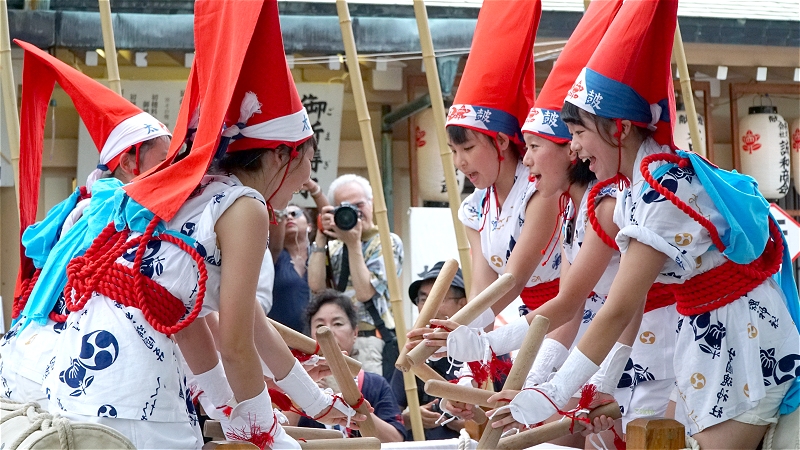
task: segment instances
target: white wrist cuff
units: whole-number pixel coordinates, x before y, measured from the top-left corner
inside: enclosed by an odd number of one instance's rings
[[[520,348],[529,328],[529,324],[525,315],[512,321],[506,325],[489,332],[486,336],[491,350],[497,355],[501,355],[509,353]]]
[[[589,380],[588,384],[594,384],[599,392],[613,395],[628,362],[632,351],[632,347],[617,342],[601,364],[599,369]]]
[[[449,333],[447,340],[447,351],[450,358],[463,362],[482,361],[488,360],[491,354],[489,350],[489,345],[486,336],[482,331],[461,325],[453,331]]]
[[[600,367],[586,357],[576,346],[571,352],[561,367],[550,381],[541,385],[540,389],[548,395],[556,404],[559,408],[563,408],[569,400],[597,371]]]
[[[480,316],[467,325],[470,328],[476,328],[483,329],[490,325],[494,323],[495,319],[495,315],[491,308],[488,308],[482,312]]]
[[[569,354],[569,350],[559,342],[550,338],[545,338],[537,354],[533,365],[526,379],[524,388],[529,388],[546,382],[554,372],[558,370],[567,358]]]
[[[312,417],[316,417],[326,408],[331,404],[332,399],[315,383],[304,369],[299,361],[295,360],[293,367],[284,379],[280,380],[276,380],[276,384],[307,414]]]

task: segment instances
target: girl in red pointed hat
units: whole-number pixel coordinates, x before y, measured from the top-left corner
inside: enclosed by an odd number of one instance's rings
[[[104,423],[125,434],[137,448],[197,448],[202,446],[194,424],[196,416],[183,368],[184,359],[205,399],[209,415],[222,421],[227,438],[247,440],[262,448],[300,448],[281,427],[263,376],[273,377],[278,385],[307,415],[333,423],[365,418],[330,393],[319,389],[268,321],[256,297],[271,287],[270,262],[264,263],[272,207],[284,208],[295,190],[308,180],[315,147],[313,134],[285,61],[276,0],[243,2],[208,0],[195,3],[195,20],[203,32],[195,34],[196,58],[179,116],[173,155],[189,133],[187,117],[202,105],[191,151],[177,163],[167,164],[130,185],[113,199],[114,216],[83,256],[73,260],[67,268],[66,303],[70,313],[43,383],[51,398],[50,409],[72,419]],[[211,313],[219,313],[218,349],[203,317]],[[293,406],[285,398],[275,400],[289,409]]]
[[[23,74],[21,158],[23,176],[21,180],[21,215],[24,231],[21,238],[22,264],[12,311],[13,326],[0,342],[0,353],[3,361],[0,371],[5,397],[18,402],[35,401],[47,409],[47,397],[41,389],[41,381],[51,357],[52,346],[64,326],[65,312],[62,292],[66,277],[57,268],[56,260],[67,260],[80,249],[69,245],[71,239],[61,240],[77,224],[74,234],[82,232],[86,223],[78,223],[91,201],[92,190],[96,192],[95,205],[117,188],[165,160],[171,135],[160,122],[106,87],[30,44],[15,40],[25,51]],[[41,168],[41,158],[46,111],[56,81],[71,98],[100,151],[100,165],[106,170],[89,177],[86,184],[65,200],[51,209],[42,222],[29,226],[36,214]]]
[[[466,198],[459,210],[459,217],[465,225],[473,255],[471,285],[472,296],[479,294],[503,273],[513,273],[516,278],[516,286],[472,325],[482,328],[492,324],[496,315],[521,294],[527,308],[532,309],[556,295],[561,254],[557,250],[558,197],[547,198],[537,194],[522,162],[525,147],[520,128],[533,102],[534,92],[534,74],[533,45],[542,7],[538,0],[530,0],[522,8],[512,2],[486,2],[481,9],[470,55],[455,98],[447,119],[448,144],[453,152],[456,168],[464,173],[476,187],[475,192]],[[431,330],[424,328],[409,332],[410,344]],[[495,364],[495,357],[488,355],[482,361],[484,367]],[[506,353],[498,348],[496,354]]]
[[[800,365],[800,339],[797,328],[800,306],[783,239],[768,212],[768,205],[749,177],[720,170],[693,153],[673,150],[669,117],[673,115],[670,52],[677,14],[677,2],[673,0],[626,2],[600,45],[568,94],[561,115],[573,134],[572,147],[601,179],[626,186],[617,199],[614,221],[620,230],[615,239],[622,252],[620,269],[611,286],[609,296],[582,339],[552,379],[532,390],[503,392],[491,399],[513,398],[509,406],[513,420],[534,424],[565,404],[570,395],[597,371],[598,364],[610,351],[628,323],[644,307],[646,294],[655,282],[671,285],[678,312],[673,368],[677,387],[677,409],[675,414],[701,448],[756,448],[769,424],[797,408]],[[652,335],[639,335],[639,339],[651,341]],[[736,216],[728,208],[736,203]],[[773,278],[783,265],[783,273]]]

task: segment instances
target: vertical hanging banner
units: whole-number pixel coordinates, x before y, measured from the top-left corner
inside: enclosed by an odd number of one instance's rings
[[[327,190],[333,180],[337,177],[343,101],[344,85],[340,83],[296,83],[297,89],[303,104],[306,109],[318,147],[311,162],[311,178],[320,185],[323,193],[327,195]],[[316,207],[308,191],[302,191],[294,195],[292,202],[303,207]]]

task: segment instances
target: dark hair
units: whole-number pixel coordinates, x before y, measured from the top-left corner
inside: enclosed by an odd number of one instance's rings
[[[467,131],[468,129],[464,127],[456,125],[451,125],[446,127],[449,141],[457,145],[462,145],[468,140]],[[519,158],[522,154],[520,146],[509,137],[509,147]],[[494,139],[489,135],[476,131],[472,130],[474,134],[484,136],[494,148],[496,145]]]
[[[596,174],[589,169],[590,162],[586,161],[586,162],[579,159],[576,159],[572,165],[568,168],[568,179],[570,183],[585,186],[597,179]]]
[[[615,120],[599,116],[588,112],[568,102],[564,102],[561,112],[561,118],[564,123],[570,123],[588,128],[587,119],[594,123],[599,135],[605,142],[613,147],[617,147],[618,143],[614,135],[617,129]],[[652,131],[646,128],[637,125],[633,125],[632,130],[643,140],[652,135]]]
[[[310,301],[305,310],[305,325],[310,335],[311,323],[313,316],[317,314],[322,307],[327,304],[333,304],[340,307],[345,314],[354,330],[357,330],[358,324],[358,320],[355,309],[350,298],[343,293],[332,289],[326,289],[312,296]]]
[[[287,145],[281,144],[274,148],[256,148],[232,152],[227,152],[221,159],[214,162],[214,168],[224,173],[230,173],[236,170],[248,172],[255,172],[261,170],[263,167],[261,156],[269,151],[273,151],[283,154],[290,154],[292,149]],[[309,149],[316,151],[317,146],[315,138],[313,136],[298,146],[297,148],[301,158]],[[286,164],[290,164],[287,160]]]
[[[464,298],[466,297],[466,293],[465,289],[457,286],[453,286],[451,285],[449,289],[456,295],[459,296],[456,298]]]

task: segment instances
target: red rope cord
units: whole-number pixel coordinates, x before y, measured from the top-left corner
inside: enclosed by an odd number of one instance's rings
[[[68,278],[64,293],[68,311],[79,311],[84,307],[94,292],[104,295],[125,306],[135,307],[141,310],[148,323],[158,332],[168,335],[176,333],[192,322],[200,314],[206,290],[207,272],[204,259],[194,249],[179,238],[163,233],[157,239],[175,245],[191,256],[197,265],[199,274],[198,289],[193,309],[185,319],[180,321],[181,316],[185,313],[185,305],[165,288],[153,280],[141,274],[140,269],[147,244],[150,240],[160,219],[154,217],[141,237],[127,241],[129,230],[116,232],[113,223],[109,224],[92,244],[85,254],[72,260],[67,268]],[[115,262],[125,252],[138,244],[132,268]]]
[[[556,297],[559,291],[560,278],[557,278],[551,281],[524,288],[521,293],[520,296],[525,306],[531,311],[535,310],[550,300]]]
[[[14,319],[18,318],[24,309],[30,297],[32,291],[39,278],[42,269],[36,269],[30,278],[23,280],[22,283],[21,295],[13,301],[11,318]]]
[[[293,356],[301,363],[310,360],[314,355],[318,355],[320,351],[319,343],[316,343],[315,349],[313,353],[309,354],[296,349],[290,349]]]
[[[650,311],[674,304],[676,301],[674,290],[675,285],[671,285],[655,282],[651,287],[647,294],[644,312],[646,313]]]

